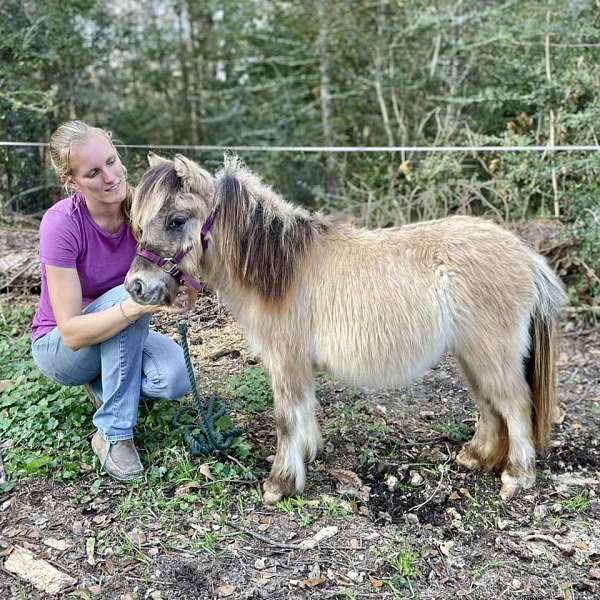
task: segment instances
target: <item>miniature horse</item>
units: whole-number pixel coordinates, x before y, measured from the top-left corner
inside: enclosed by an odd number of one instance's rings
[[[371,388],[405,385],[435,364],[446,350],[455,356],[481,414],[475,434],[456,457],[461,466],[501,473],[501,497],[508,500],[520,488],[528,488],[534,483],[536,451],[545,447],[555,409],[555,336],[560,309],[566,300],[561,283],[546,261],[513,234],[485,219],[459,216],[394,228],[374,230],[359,229],[301,209],[285,201],[234,157],[226,157],[224,167],[214,176],[179,154],[172,162],[151,154],[150,167],[139,183],[131,209],[132,224],[140,241],[140,250],[127,275],[126,285],[132,297],[139,303],[168,304],[174,301],[180,276],[200,278],[218,292],[244,330],[252,348],[261,358],[272,379],[278,447],[270,475],[264,483],[263,501],[269,504],[304,490],[305,460],[312,461],[323,444],[315,414],[314,370],[323,370],[348,383]],[[163,268],[148,260],[148,256],[172,257]]]

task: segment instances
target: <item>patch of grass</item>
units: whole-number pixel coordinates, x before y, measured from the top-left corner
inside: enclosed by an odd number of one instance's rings
[[[238,404],[245,412],[256,413],[264,411],[271,405],[273,400],[271,384],[269,375],[261,367],[253,367],[245,369],[238,377],[237,375],[230,378],[227,385],[227,390],[232,400]]]
[[[308,512],[308,508],[315,505],[315,503],[306,500],[300,496],[296,496],[292,497],[287,497],[283,499],[276,504],[276,507],[281,511],[292,517],[297,518],[301,527],[307,527],[315,520],[312,515]]]
[[[350,502],[339,498],[327,495],[323,495],[322,500],[325,515],[332,517],[345,517],[352,516],[353,512]]]
[[[584,490],[571,498],[562,502],[563,506],[567,511],[575,513],[581,513],[587,511],[591,504],[591,499],[587,490]]]
[[[387,555],[385,559],[387,564],[393,569],[394,574],[386,583],[393,592],[395,597],[399,597],[403,588],[410,587],[410,582],[418,575],[417,564],[420,558],[419,554],[410,548],[404,548],[397,552]]]
[[[463,443],[469,441],[474,434],[474,430],[471,424],[465,423],[457,418],[453,418],[447,422],[435,428],[438,432],[449,440],[455,443]]]
[[[218,544],[220,540],[219,535],[215,532],[210,531],[205,533],[202,537],[195,540],[192,544],[192,549],[201,551],[205,552],[211,556],[217,556],[220,551]]]

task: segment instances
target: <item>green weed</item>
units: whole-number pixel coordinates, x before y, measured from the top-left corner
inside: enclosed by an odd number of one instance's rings
[[[464,443],[472,438],[474,431],[472,426],[457,419],[452,419],[442,425],[436,427],[437,431],[451,441],[457,443]]]
[[[231,397],[245,412],[258,413],[263,411],[272,404],[272,392],[270,379],[268,375],[262,368],[256,367],[252,367],[244,370],[241,375],[231,377],[228,382],[227,389]]]
[[[385,582],[393,593],[395,597],[399,597],[403,588],[410,587],[410,582],[418,575],[417,564],[420,558],[416,552],[409,548],[405,548],[387,556],[386,561],[394,573],[392,577]]]
[[[79,475],[83,463],[90,463],[92,456],[87,439],[92,432],[91,419],[93,408],[82,392],[80,387],[64,387],[50,381],[38,371],[30,355],[30,338],[28,327],[32,314],[32,309],[3,309],[0,315],[0,378],[9,382],[7,389],[0,396],[0,438],[8,442],[3,458],[7,473],[13,480],[30,476],[46,476],[51,474],[62,480],[71,480]]]
[[[591,499],[587,490],[581,492],[569,499],[563,502],[563,506],[567,511],[577,513],[581,513],[587,511],[591,504]]]
[[[300,496],[296,496],[292,497],[287,497],[278,502],[276,506],[278,509],[292,517],[297,518],[301,527],[305,527],[311,524],[314,520],[312,515],[308,511],[309,506],[314,505],[314,503],[310,503]]]

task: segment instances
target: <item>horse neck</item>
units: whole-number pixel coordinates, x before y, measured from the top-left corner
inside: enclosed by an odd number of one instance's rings
[[[212,277],[224,288],[245,290],[249,295],[259,297],[272,304],[278,304],[284,301],[317,235],[317,229],[314,221],[306,211],[297,209],[283,201],[276,201],[246,198],[242,201],[222,206],[214,226],[214,244],[211,255],[206,256],[207,264],[210,268]]]

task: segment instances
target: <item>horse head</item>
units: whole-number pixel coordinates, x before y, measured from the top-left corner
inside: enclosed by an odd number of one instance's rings
[[[131,226],[138,240],[138,252],[130,268],[125,281],[125,287],[135,301],[141,304],[158,304],[169,305],[174,302],[179,285],[183,283],[197,287],[194,276],[198,276],[210,229],[206,224],[212,224],[212,213],[214,205],[214,179],[212,175],[185,157],[178,155],[171,161],[150,153],[148,157],[150,167],[143,175],[136,190],[131,207]]]

